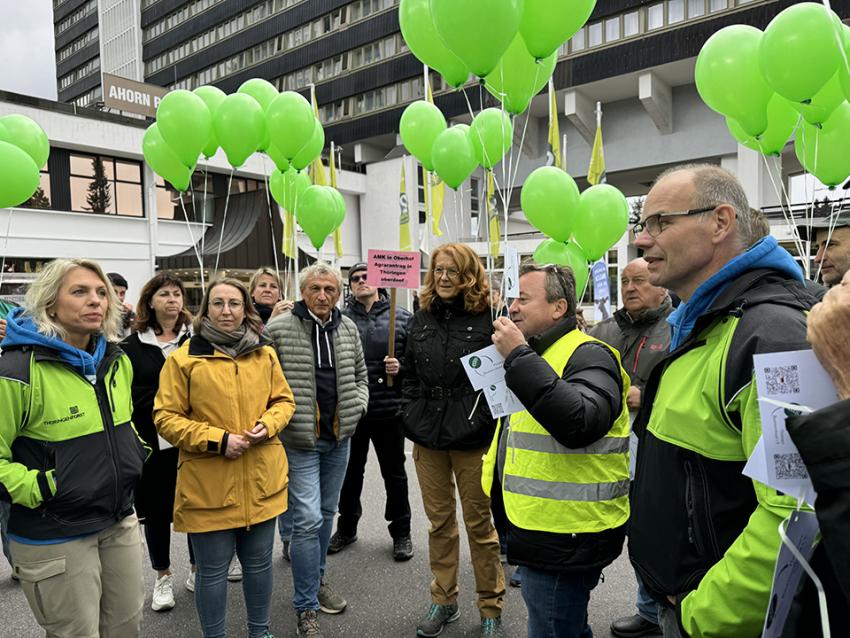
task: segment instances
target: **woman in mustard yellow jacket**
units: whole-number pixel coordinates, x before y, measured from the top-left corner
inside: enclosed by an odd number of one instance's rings
[[[225,636],[227,572],[235,548],[242,566],[249,638],[269,637],[269,614],[272,586],[272,552],[276,517],[287,509],[288,464],[278,433],[287,425],[295,409],[292,393],[284,377],[276,353],[262,333],[262,323],[243,284],[235,279],[220,279],[209,286],[194,324],[194,336],[167,359],[160,375],[160,384],[154,407],[154,418],[159,434],[180,450],[174,514],[174,530],[189,532],[197,563],[195,590],[196,605],[205,638]]]

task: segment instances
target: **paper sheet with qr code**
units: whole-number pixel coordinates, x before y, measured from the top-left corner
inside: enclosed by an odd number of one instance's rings
[[[780,491],[808,500],[813,493],[810,477],[802,460],[785,427],[785,420],[789,414],[811,412],[836,402],[839,398],[830,377],[818,361],[811,350],[805,350],[754,355],[754,364],[762,428],[762,444],[756,447],[754,455],[763,450],[765,462],[764,469],[766,476],[752,476]]]

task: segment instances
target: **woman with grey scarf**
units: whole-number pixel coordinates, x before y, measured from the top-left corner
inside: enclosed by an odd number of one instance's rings
[[[195,600],[204,637],[225,636],[228,567],[235,549],[243,568],[248,638],[269,637],[269,614],[272,586],[272,554],[276,517],[287,508],[288,462],[278,434],[288,424],[296,405],[270,341],[262,334],[263,326],[244,285],[235,279],[220,279],[209,286],[194,324],[194,336],[167,359],[160,375],[160,386],[154,406],[154,418],[159,434],[180,450],[174,517],[174,530],[189,533],[197,564]]]

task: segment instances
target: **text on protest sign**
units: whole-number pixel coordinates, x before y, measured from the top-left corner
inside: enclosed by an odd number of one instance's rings
[[[402,288],[415,289],[419,287],[420,260],[420,252],[388,251],[369,249],[368,254],[368,261],[367,280],[371,286],[389,288]]]

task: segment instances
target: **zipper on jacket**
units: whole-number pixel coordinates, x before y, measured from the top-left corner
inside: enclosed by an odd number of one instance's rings
[[[116,518],[120,513],[120,474],[117,460],[118,452],[114,437],[114,424],[111,413],[109,413],[103,395],[106,391],[104,383],[104,388],[102,391],[96,384],[94,387],[95,393],[103,422],[104,431],[106,436],[110,455],[110,459],[115,479],[114,483],[115,501],[113,511]]]
[[[644,335],[638,347],[636,354],[632,372],[633,374],[636,373],[641,352],[647,340],[648,336]]]
[[[697,552],[701,555],[704,553],[704,549],[698,541],[696,531],[693,476],[693,470],[690,460],[685,460],[684,467],[686,476],[685,487],[685,496],[687,516],[687,530],[689,543],[695,547]]]
[[[108,391],[113,415],[116,411],[115,407],[114,396],[114,390],[117,386],[117,383],[115,379],[118,369],[118,363],[116,362],[113,366],[112,372],[110,376],[109,387],[110,388]]]

